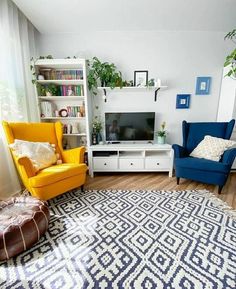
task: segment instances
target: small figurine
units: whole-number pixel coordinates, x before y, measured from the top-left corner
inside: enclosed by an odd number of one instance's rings
[[[74,91],[73,91],[71,86],[69,86],[67,91],[67,95],[70,96],[74,96]]]

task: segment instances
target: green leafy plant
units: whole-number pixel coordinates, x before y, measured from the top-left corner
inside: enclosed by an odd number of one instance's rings
[[[236,47],[226,58],[224,65],[224,67],[230,66],[229,69],[228,73],[224,76],[232,77],[230,78],[236,79]],[[224,39],[228,39],[235,43],[236,45],[236,29],[233,29],[232,31],[227,34],[226,35]]]
[[[88,62],[89,69],[88,78],[88,87],[96,96],[96,90],[99,85],[103,87],[109,87],[113,89],[113,88],[118,87],[122,88],[123,86],[122,75],[120,71],[117,71],[117,69],[114,63],[102,62],[96,57],[93,57],[92,61]]]
[[[58,94],[58,87],[56,85],[52,84],[49,84],[44,87],[46,95],[48,93],[49,93],[53,96],[59,95]]]
[[[166,123],[167,122],[163,122],[161,125],[161,129],[158,131],[157,132],[157,136],[162,137],[166,137],[167,133],[166,129],[165,131]]]
[[[102,122],[97,115],[96,117],[95,115],[93,122],[92,121],[93,130],[94,132],[99,133],[101,132],[103,125],[102,127]]]
[[[38,95],[43,96],[47,95],[48,93],[52,96],[57,96],[58,94],[58,88],[57,86],[53,84],[43,85],[37,83]]]

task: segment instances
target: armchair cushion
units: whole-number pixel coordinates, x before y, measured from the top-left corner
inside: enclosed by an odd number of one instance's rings
[[[33,188],[43,187],[63,180],[68,179],[71,177],[80,175],[81,174],[85,174],[87,170],[87,166],[84,164],[75,164],[69,163],[71,164],[64,164],[52,166],[44,169],[40,171],[39,172],[36,176],[30,178],[29,180],[30,186],[35,187]]]
[[[17,156],[25,156],[29,158],[32,163],[34,168],[36,172],[42,169],[50,166],[56,163],[58,158],[55,152],[55,147],[53,147],[50,143],[46,142],[33,142],[16,139],[15,139],[14,143],[9,145],[16,155]]]
[[[207,135],[204,138],[198,145],[191,153],[190,156],[198,158],[202,158],[214,161],[219,161],[225,150],[226,150],[235,144],[236,144],[236,142],[230,140],[226,140],[221,138],[214,137]]]
[[[176,158],[175,161],[175,165],[179,168],[187,168],[191,171],[192,170],[205,171],[208,172],[210,171],[215,172],[223,172],[228,173],[228,172],[230,169],[230,165],[223,163],[215,161],[205,159],[201,158],[186,157],[184,158]],[[195,173],[192,171],[192,175],[193,174]]]

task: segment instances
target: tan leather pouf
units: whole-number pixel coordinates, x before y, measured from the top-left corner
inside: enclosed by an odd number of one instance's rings
[[[48,228],[49,218],[49,210],[46,202],[37,199],[32,197],[15,197],[4,201],[0,201],[0,261],[8,259],[28,249],[39,240],[41,236],[45,233]]]

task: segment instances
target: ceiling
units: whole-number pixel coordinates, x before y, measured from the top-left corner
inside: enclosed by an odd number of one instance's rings
[[[32,0],[13,0],[16,4],[40,32],[44,34],[61,33],[78,33],[84,31],[110,31],[134,30],[138,31],[153,30],[187,30],[210,31],[220,31],[227,32],[236,27],[236,0]]]

